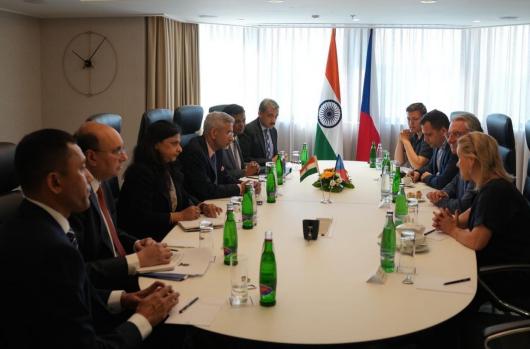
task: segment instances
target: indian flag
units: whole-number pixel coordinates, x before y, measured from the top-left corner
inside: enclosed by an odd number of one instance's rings
[[[302,168],[301,167],[300,174],[300,182],[301,182],[307,177],[311,175],[319,172],[318,166],[318,162],[317,158],[314,154]]]
[[[331,160],[335,159],[337,154],[343,154],[342,111],[340,99],[340,90],[338,64],[337,53],[335,39],[335,28],[332,31],[325,74],[324,84],[321,96],[321,101],[318,111],[318,121],[316,133],[314,152],[320,160]]]

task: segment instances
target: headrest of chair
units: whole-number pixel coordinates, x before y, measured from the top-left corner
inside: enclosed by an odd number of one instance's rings
[[[107,113],[100,113],[91,116],[87,118],[87,121],[93,121],[100,124],[104,124],[109,126],[113,128],[119,133],[121,133],[121,130],[122,120],[121,116],[117,114]]]
[[[139,130],[138,139],[139,144],[149,126],[157,121],[161,120],[165,120],[171,122],[173,121],[173,111],[169,109],[157,108],[159,109],[154,109],[148,110],[143,113]]]
[[[175,111],[174,117],[173,121],[179,125],[182,129],[182,134],[188,134],[193,133],[200,130],[202,124],[203,116],[203,108],[199,105],[187,105],[179,107]]]
[[[527,146],[530,151],[530,120],[528,120],[525,125],[525,134]],[[529,170],[530,172],[530,167]]]
[[[515,149],[515,143],[513,129],[511,119],[507,116],[503,114],[491,114],[487,116],[487,126],[488,134],[497,140],[498,144],[507,148],[511,149]]]
[[[216,105],[212,106],[209,108],[209,112],[218,111],[223,111],[224,109],[228,104],[219,104],[221,105]]]
[[[7,142],[0,142],[0,194],[4,194],[9,192],[15,188],[19,186],[16,176],[14,161],[15,150],[16,148],[15,144]]]

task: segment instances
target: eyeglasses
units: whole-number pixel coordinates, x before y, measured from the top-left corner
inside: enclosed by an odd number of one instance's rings
[[[126,147],[120,147],[110,150],[95,150],[93,151],[105,153],[109,153],[115,156],[119,156],[127,153],[127,151]]]
[[[452,131],[454,132],[449,132],[447,133],[447,137],[448,139],[452,137],[453,136],[458,139],[459,138],[464,135],[468,133],[466,132]]]

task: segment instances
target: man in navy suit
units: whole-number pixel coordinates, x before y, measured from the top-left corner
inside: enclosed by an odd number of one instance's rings
[[[142,291],[134,293],[98,291],[91,285],[85,270],[86,266],[77,248],[77,240],[67,219],[72,212],[81,212],[89,207],[89,187],[84,155],[71,135],[63,131],[51,129],[44,129],[25,136],[17,146],[15,157],[16,172],[25,196],[15,217],[4,225],[0,234],[0,262],[3,268],[3,277],[5,281],[0,289],[0,297],[5,300],[2,313],[3,345],[8,348],[35,348],[39,347],[66,348],[135,348],[151,333],[152,327],[162,322],[178,301],[178,295],[169,287],[157,282]],[[127,310],[131,316],[125,321],[113,314]],[[21,255],[21,245],[25,251]]]
[[[170,263],[171,251],[163,244],[157,243],[151,238],[139,240],[117,228],[116,209],[114,200],[109,185],[107,181],[119,175],[122,165],[127,159],[123,141],[119,133],[111,127],[93,122],[86,122],[76,133],[76,139],[86,158],[86,167],[94,177],[90,182],[91,192],[89,197],[90,208],[80,213],[74,213],[69,220],[75,230],[79,243],[79,248],[85,260],[89,266],[89,275],[92,282],[96,287],[105,288],[114,288],[137,289],[137,279],[135,275],[138,268]]]
[[[223,167],[223,149],[226,149],[233,140],[233,128],[234,118],[223,112],[212,112],[207,115],[204,123],[202,136],[193,138],[184,149],[180,157],[185,178],[185,187],[188,193],[202,201],[212,199],[242,195],[243,194],[246,183],[241,183],[235,178],[229,175]],[[259,183],[256,182],[258,187],[259,190]]]
[[[258,118],[246,125],[244,133],[240,137],[239,141],[245,162],[256,161],[260,166],[265,166],[265,163],[272,160],[278,153],[277,143],[278,137],[276,128],[274,127],[279,113],[279,106],[273,99],[264,99],[259,106]]]
[[[412,176],[414,182],[421,181],[436,189],[441,189],[451,181],[458,172],[457,163],[458,157],[451,152],[450,146],[446,139],[447,131],[449,127],[449,118],[442,112],[434,109],[423,116],[420,122],[425,141],[433,148],[433,154],[429,161],[426,165],[415,171],[411,171],[408,175]]]

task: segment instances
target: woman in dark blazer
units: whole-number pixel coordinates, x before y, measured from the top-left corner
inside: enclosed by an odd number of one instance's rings
[[[183,189],[183,178],[177,158],[182,151],[180,143],[181,133],[179,126],[167,121],[158,121],[149,126],[145,135],[135,149],[133,162],[126,170],[123,183],[118,202],[118,226],[139,239],[150,236],[159,241],[163,239],[177,222],[198,219],[201,213],[209,217],[215,217],[221,212],[220,208],[212,204],[200,203]]]

